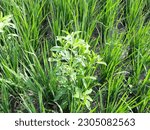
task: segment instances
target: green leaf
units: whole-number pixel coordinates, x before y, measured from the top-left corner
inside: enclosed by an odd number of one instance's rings
[[[96,80],[97,78],[93,76],[87,76],[83,79],[87,79]]]
[[[51,48],[51,51],[54,51],[59,52],[64,50],[64,48],[60,46],[55,46]]]
[[[92,102],[94,100],[89,96],[85,97],[88,98],[86,99]]]
[[[102,61],[98,61],[95,63],[107,66],[108,65],[104,62]]]
[[[75,93],[74,98],[76,98],[80,99],[82,96],[82,92],[80,88],[76,87],[75,89]]]
[[[66,88],[62,88],[58,90],[55,97],[54,96],[54,101],[57,101],[61,99],[63,95],[64,96],[67,92],[67,89]]]
[[[89,101],[87,99],[85,103],[85,104],[88,109],[90,110],[91,109],[91,105]]]
[[[85,93],[87,95],[91,94],[92,93],[92,89],[88,89],[90,90],[86,90]]]

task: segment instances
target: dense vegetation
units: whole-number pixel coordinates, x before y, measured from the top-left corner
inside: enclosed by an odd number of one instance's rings
[[[0,0],[0,87],[0,112],[88,112],[129,112],[133,113],[138,112],[150,112],[150,0]]]

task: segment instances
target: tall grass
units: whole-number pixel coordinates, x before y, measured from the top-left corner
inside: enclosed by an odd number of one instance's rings
[[[0,16],[0,112],[150,112],[150,56],[150,23],[149,10],[150,4],[148,0],[6,0],[0,0],[0,10],[4,14]]]

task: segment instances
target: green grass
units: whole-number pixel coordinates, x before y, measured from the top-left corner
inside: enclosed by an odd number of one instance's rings
[[[0,31],[0,112],[75,112],[79,112],[104,113],[108,112],[119,113],[133,113],[150,112],[150,4],[149,0],[6,0],[0,0]]]

